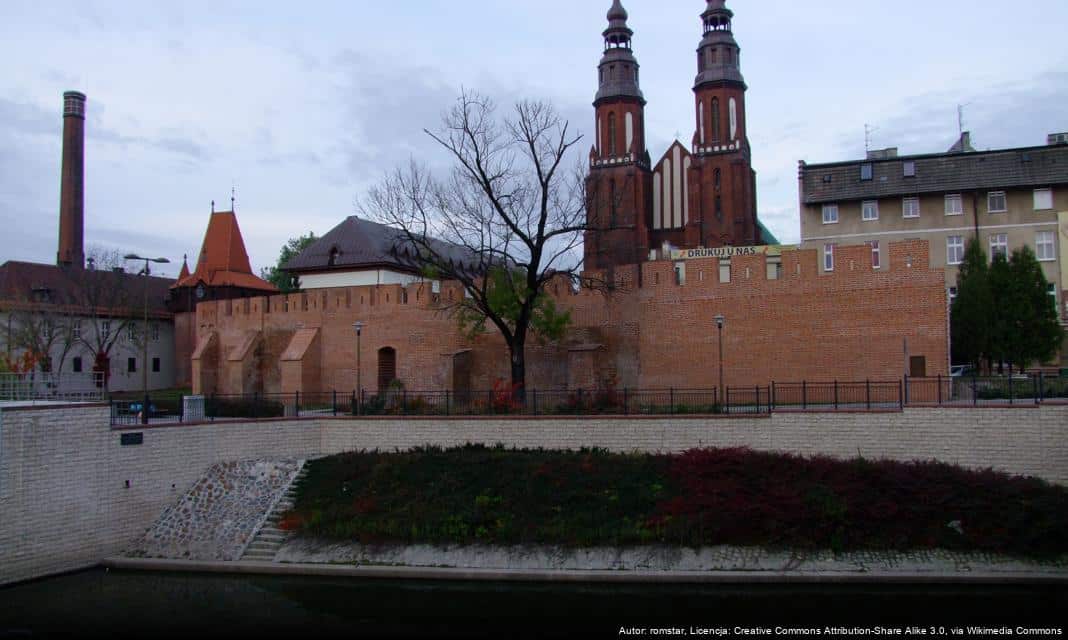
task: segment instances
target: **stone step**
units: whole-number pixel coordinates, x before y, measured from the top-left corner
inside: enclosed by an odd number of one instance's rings
[[[272,525],[273,523],[268,522],[260,529],[259,534],[281,535],[285,536],[287,532]]]
[[[261,532],[257,537],[255,541],[260,541],[279,544],[285,540],[286,536],[283,534],[277,534],[265,533]]]
[[[280,546],[278,543],[256,540],[250,544],[246,551],[276,551]]]

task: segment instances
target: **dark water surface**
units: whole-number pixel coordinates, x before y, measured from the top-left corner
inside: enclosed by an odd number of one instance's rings
[[[953,626],[1061,626],[1068,620],[1068,589],[1062,586],[956,585],[630,585],[414,581],[109,571],[96,569],[0,589],[0,637],[212,637],[491,637],[592,635],[596,637],[627,637],[622,628],[676,627],[692,638],[691,627],[725,630],[722,636],[737,637],[734,626],[774,630],[776,626],[824,628],[830,626],[946,627],[947,635]]]

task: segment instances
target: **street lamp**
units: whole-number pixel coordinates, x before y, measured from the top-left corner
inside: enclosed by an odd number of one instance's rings
[[[144,289],[144,319],[143,346],[143,359],[142,363],[143,375],[143,388],[144,396],[142,408],[142,418],[141,423],[147,425],[149,421],[148,369],[148,341],[149,337],[148,320],[148,292],[149,284],[147,279],[150,273],[149,266],[149,262],[160,263],[170,263],[169,259],[164,257],[156,258],[145,258],[135,254],[128,254],[124,256],[124,260],[145,260],[145,266],[142,273],[146,278]]]
[[[352,325],[356,332],[357,342],[357,386],[356,415],[360,415],[360,405],[362,401],[361,364],[361,333],[365,323],[362,321],[356,321]]]
[[[718,349],[719,371],[719,383],[720,401],[721,403],[725,402],[723,383],[723,353],[722,332],[726,318],[721,314],[719,314],[714,317],[718,331],[718,341],[719,345]]]

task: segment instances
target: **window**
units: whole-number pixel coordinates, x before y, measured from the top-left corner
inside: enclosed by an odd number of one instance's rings
[[[960,194],[945,195],[945,215],[962,215],[963,213],[962,198]]]
[[[864,163],[860,165],[860,181],[871,181],[873,178],[873,165],[870,163]]]
[[[128,373],[134,373],[137,371],[136,358],[132,357],[128,357],[127,368]]]
[[[908,160],[903,162],[903,177],[915,177],[916,173],[915,161]]]
[[[137,338],[137,332],[136,323],[130,322],[127,326],[127,339],[130,341],[135,341]]]
[[[722,283],[730,283],[731,279],[731,264],[729,260],[721,260],[719,262],[719,281]]]
[[[782,263],[780,257],[768,257],[766,261],[766,276],[768,280],[778,280],[782,278]]]
[[[1055,310],[1057,309],[1057,298],[1056,287],[1055,283],[1048,283],[1047,286],[1047,292],[1051,299]]]
[[[948,265],[954,265],[961,264],[963,260],[964,248],[963,236],[948,236],[946,245],[947,256],[946,261]]]
[[[1007,211],[1006,204],[1006,195],[1004,191],[994,191],[992,192],[988,192],[988,213],[1003,212]]]
[[[608,155],[613,158],[616,154],[616,120],[615,113],[609,113],[608,118]]]
[[[711,138],[713,142],[718,142],[720,139],[720,114],[718,98],[713,98],[711,102]]]
[[[685,284],[685,262],[681,261],[676,261],[674,265],[675,282],[677,285],[681,285]]]
[[[838,206],[835,204],[824,204],[822,210],[823,224],[833,224],[838,223]]]
[[[878,240],[873,240],[866,243],[871,249],[872,253],[872,265],[873,269],[879,269],[881,265],[880,244]]]
[[[159,322],[153,322],[151,326],[151,337],[152,341],[159,341]]]
[[[834,270],[834,256],[835,244],[824,244],[824,270],[829,272]]]
[[[1050,231],[1040,231],[1036,233],[1036,255],[1038,260],[1043,261],[1051,261],[1055,260],[1054,238],[1054,232]]]
[[[103,320],[101,323],[101,333],[105,339],[109,338],[111,325],[110,320]]]
[[[159,357],[153,357],[152,360],[152,369],[151,369],[153,373],[159,373],[161,368],[161,363]]]
[[[948,296],[949,304],[951,307],[957,297],[958,293],[957,287],[948,287]]]
[[[81,337],[81,320],[75,320],[72,324],[72,338],[75,340],[79,340]]]
[[[72,371],[75,373],[81,373],[83,369],[82,368],[82,357],[74,357],[72,360]]]
[[[916,218],[920,217],[920,201],[918,197],[907,197],[903,199],[903,218]]]
[[[878,220],[879,216],[878,201],[864,201],[862,204],[862,220],[867,221],[873,221]]]
[[[990,236],[990,255],[992,260],[996,255],[1000,254],[1007,259],[1008,255],[1008,251],[1007,234],[994,234]]]
[[[1038,189],[1034,190],[1034,210],[1046,210],[1053,209],[1053,205],[1052,190],[1048,188],[1044,189]]]

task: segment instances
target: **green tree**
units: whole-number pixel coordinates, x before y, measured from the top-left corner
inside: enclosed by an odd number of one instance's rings
[[[977,241],[971,240],[967,245],[963,261],[959,269],[957,281],[957,295],[951,307],[952,358],[954,363],[968,363],[978,368],[982,360],[989,355],[992,337],[990,312],[993,308],[989,279],[989,269],[985,253]]]
[[[991,295],[991,306],[985,311],[990,333],[987,354],[992,369],[995,362],[999,373],[1004,372],[1004,365],[1010,358],[1010,354],[1014,349],[1014,343],[1016,339],[1016,321],[1019,311],[1014,301],[1012,272],[1006,256],[1001,253],[995,253],[988,272],[988,284]]]
[[[283,270],[284,265],[291,259],[297,256],[306,248],[319,239],[310,230],[308,234],[289,239],[282,248],[276,265],[261,270],[261,278],[273,284],[283,293],[299,290],[300,286],[299,278]]]
[[[1010,262],[1011,288],[1007,298],[1012,310],[1012,321],[1011,334],[1007,343],[1007,360],[1021,371],[1034,362],[1046,362],[1054,356],[1063,339],[1063,330],[1060,325],[1055,305],[1048,293],[1048,282],[1035,255],[1029,247],[1025,246],[1018,250],[1014,251]]]

